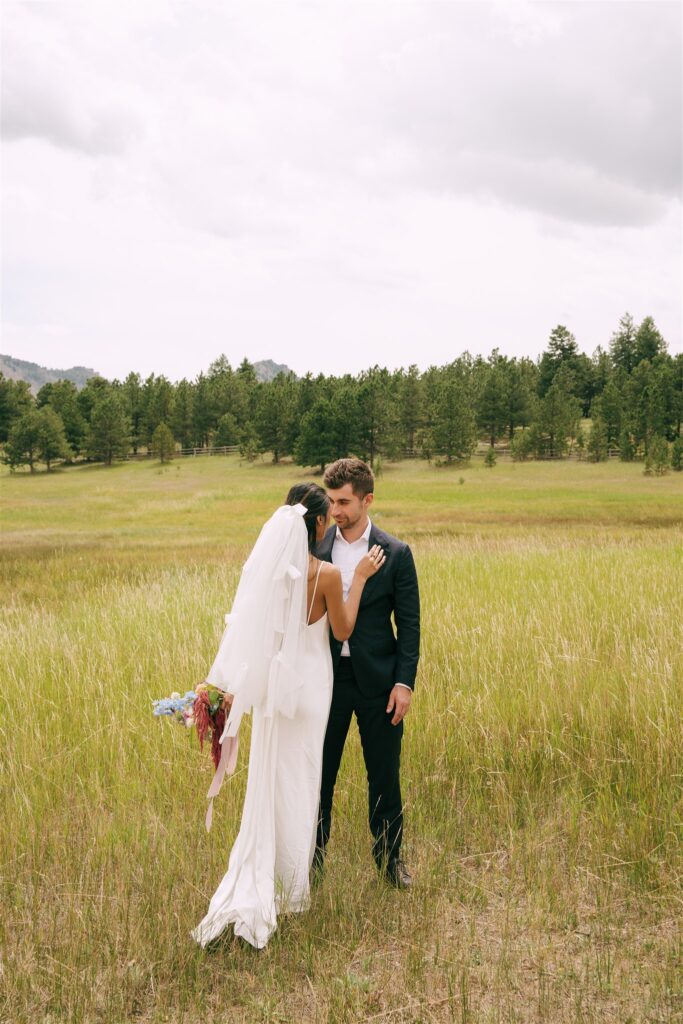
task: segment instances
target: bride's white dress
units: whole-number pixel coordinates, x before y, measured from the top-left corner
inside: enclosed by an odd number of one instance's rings
[[[247,784],[240,829],[230,854],[227,871],[212,898],[206,915],[190,935],[203,946],[220,934],[227,925],[234,924],[234,933],[258,948],[264,947],[276,927],[278,913],[304,911],[309,906],[309,877],[315,846],[321,779],[323,742],[331,704],[333,671],[329,642],[328,616],[326,611],[321,618],[305,626],[305,640],[301,662],[303,684],[296,714],[291,719],[279,714],[266,718],[260,708],[254,707]],[[311,603],[312,609],[320,571],[319,566]]]

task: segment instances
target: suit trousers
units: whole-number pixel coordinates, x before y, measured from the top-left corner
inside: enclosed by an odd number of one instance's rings
[[[367,774],[369,807],[368,818],[373,840],[372,854],[381,869],[399,856],[403,827],[403,817],[399,775],[403,720],[396,725],[391,724],[392,713],[386,713],[389,692],[368,696],[360,691],[350,656],[342,656],[335,671],[332,700],[323,751],[320,809],[317,834],[316,861],[322,861],[330,834],[334,788],[352,716],[356,715]]]

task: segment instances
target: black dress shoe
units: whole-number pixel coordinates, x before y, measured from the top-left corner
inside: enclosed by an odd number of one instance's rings
[[[412,885],[412,878],[408,871],[404,862],[400,859],[396,859],[389,862],[385,874],[387,882],[398,889],[409,889]]]

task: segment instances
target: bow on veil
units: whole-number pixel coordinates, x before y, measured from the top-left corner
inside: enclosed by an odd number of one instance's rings
[[[243,716],[258,707],[267,718],[280,714],[290,718],[297,712],[298,692],[302,684],[300,669],[307,603],[308,533],[303,518],[308,508],[300,503],[280,506],[263,526],[252,551],[244,565],[231,610],[225,617],[226,626],[213,664],[207,676],[208,682],[233,695],[233,701],[220,740],[222,747],[221,758],[207,795],[209,802],[205,822],[207,831],[211,829],[214,797],[219,793],[224,777],[233,773],[236,765],[239,727]]]

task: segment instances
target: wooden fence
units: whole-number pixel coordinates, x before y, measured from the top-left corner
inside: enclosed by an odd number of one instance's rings
[[[239,445],[204,448],[199,447],[175,450],[173,458],[188,457],[225,455],[239,453]],[[528,461],[539,461],[557,459],[586,459],[585,451],[573,449],[566,453],[558,453],[541,457],[530,455]],[[129,453],[125,458],[129,460],[142,460],[159,457],[146,450],[145,452]],[[494,447],[496,458],[511,458],[511,452],[509,447]],[[402,457],[407,458],[421,458],[421,452],[415,449],[406,449]],[[474,457],[485,457],[490,446],[480,446],[472,453]],[[608,458],[618,458],[620,453],[618,449],[608,449]]]
[[[574,459],[587,460],[587,456],[585,450],[573,449],[565,453],[557,453],[543,456],[529,455],[526,461],[539,461],[565,459]],[[502,447],[494,446],[496,458],[511,458],[511,452],[509,447]],[[489,445],[477,447],[472,454],[472,458],[485,457],[489,449]],[[417,450],[412,450],[408,449],[405,453],[405,457],[410,458],[419,458],[421,453]],[[618,458],[620,454],[619,449],[608,449],[608,458]]]
[[[199,447],[184,449],[175,449],[173,456],[174,458],[181,457],[188,457],[222,455],[233,454],[239,452],[239,446],[235,445],[233,446],[224,446],[213,448],[203,448]],[[144,460],[150,458],[158,458],[158,455],[148,451],[143,452],[129,453],[125,458],[129,460]]]
[[[529,455],[528,461],[539,461],[555,459],[573,459],[587,460],[587,454],[585,450],[576,449],[572,449],[565,453],[556,453],[543,456]],[[511,452],[509,447],[496,447],[494,449],[496,457],[511,457]],[[473,453],[473,457],[485,457],[489,449],[489,445],[485,447],[478,447]],[[618,458],[620,454],[619,449],[608,449],[607,454],[609,458]]]

